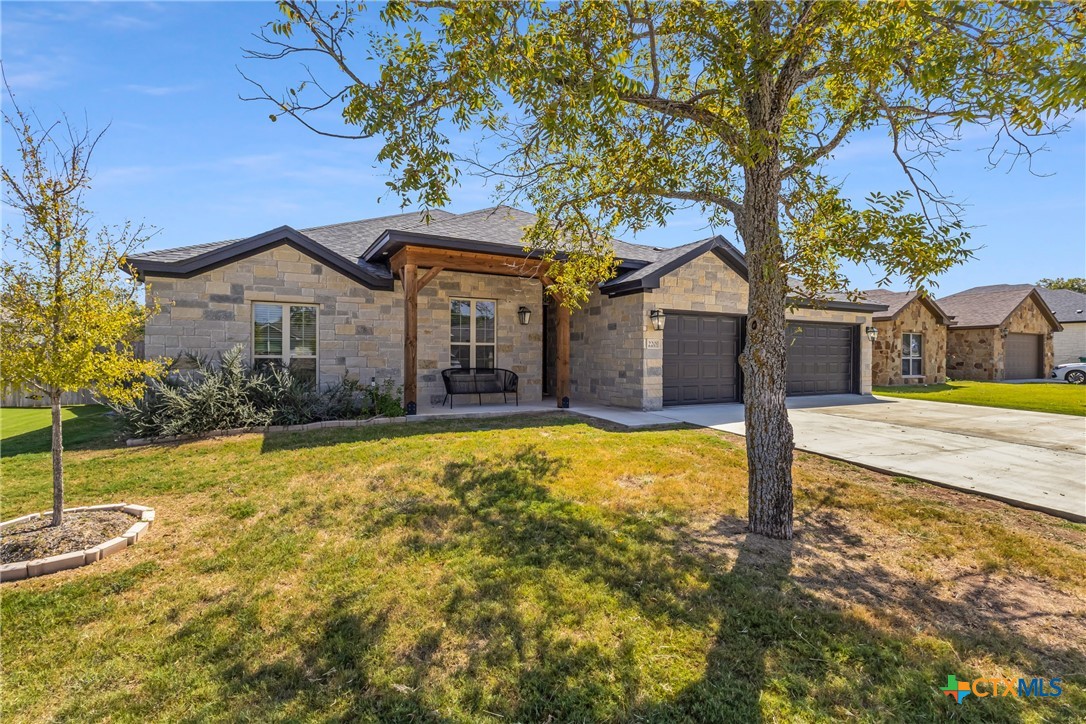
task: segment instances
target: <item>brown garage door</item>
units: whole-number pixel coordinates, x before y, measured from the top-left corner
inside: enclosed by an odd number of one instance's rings
[[[1032,379],[1041,377],[1042,336],[1033,334],[1009,334],[1005,341],[1005,379]]]
[[[789,345],[787,357],[787,395],[802,395],[848,393],[853,392],[853,362],[855,338],[855,328],[851,325],[789,322]]]
[[[739,400],[738,348],[740,330],[739,318],[721,315],[689,314],[668,311],[666,315],[663,356],[663,405],[672,405],[731,402]]]

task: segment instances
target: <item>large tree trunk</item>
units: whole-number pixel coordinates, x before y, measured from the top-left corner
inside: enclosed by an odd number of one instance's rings
[[[779,199],[781,183],[777,161],[774,156],[747,168],[742,235],[744,239],[749,272],[749,297],[746,347],[740,358],[745,377],[744,390],[749,502],[748,513],[750,531],[773,538],[788,539],[792,537],[793,496],[791,472],[793,457],[793,431],[788,419],[786,405],[786,312],[787,277],[782,265],[784,253],[779,231]]]
[[[62,426],[60,399],[59,395],[55,394],[51,396],[52,420],[52,459],[53,481],[53,511],[52,526],[58,526],[62,525],[64,500]]]

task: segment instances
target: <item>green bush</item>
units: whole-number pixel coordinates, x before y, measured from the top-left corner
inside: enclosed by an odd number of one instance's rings
[[[392,380],[366,387],[346,377],[322,390],[295,376],[286,368],[273,366],[255,370],[246,362],[244,349],[239,345],[221,354],[216,365],[207,358],[186,354],[177,360],[186,364],[181,370],[176,362],[164,378],[148,380],[147,393],[133,404],[114,406],[128,435],[141,438],[201,433],[233,428],[299,424],[328,420],[365,418],[377,415],[402,416],[402,388],[396,388]]]

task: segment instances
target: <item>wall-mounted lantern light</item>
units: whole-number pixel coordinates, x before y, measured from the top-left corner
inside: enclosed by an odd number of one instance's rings
[[[869,326],[865,328],[866,335],[871,342],[876,342],[878,335],[878,329],[873,326]]]
[[[1004,327],[999,330],[1000,331],[1000,335],[1002,338],[1006,338],[1009,334],[1009,330],[1008,329]]]
[[[652,309],[649,314],[653,328],[657,331],[661,331],[664,329],[666,317],[664,311],[657,309]]]
[[[520,306],[517,312],[518,319],[521,325],[529,325],[531,316],[531,311],[528,307],[524,306]]]

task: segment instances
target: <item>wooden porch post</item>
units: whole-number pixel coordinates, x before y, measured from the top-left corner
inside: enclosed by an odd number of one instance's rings
[[[417,414],[417,324],[418,320],[417,309],[418,294],[417,277],[417,267],[413,264],[405,264],[400,272],[405,295],[404,344],[404,383],[403,388],[405,412],[409,415]]]
[[[562,408],[568,408],[571,394],[570,381],[570,310],[557,299],[556,332],[556,391],[557,407]]]

